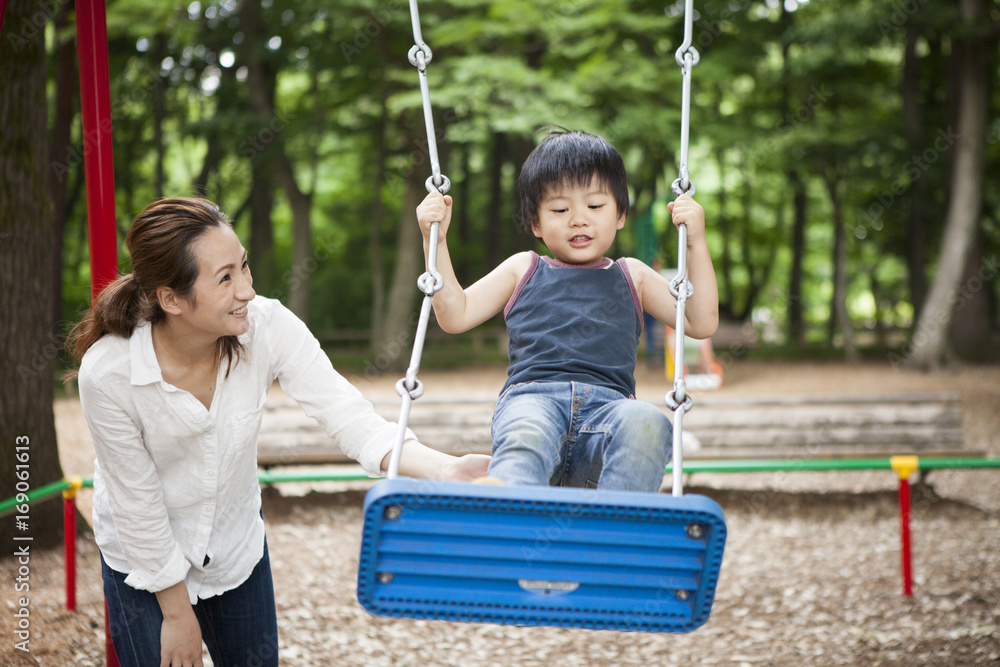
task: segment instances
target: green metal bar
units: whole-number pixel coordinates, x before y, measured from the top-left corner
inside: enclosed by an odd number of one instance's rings
[[[748,473],[771,472],[810,472],[864,470],[892,470],[891,459],[887,457],[877,458],[808,459],[691,460],[685,461],[683,470],[688,473]],[[258,474],[259,483],[266,484],[289,482],[336,481],[362,481],[375,479],[362,472],[294,473],[277,473],[266,471]],[[918,459],[919,470],[950,469],[1000,469],[1000,457],[927,457]],[[60,494],[64,490],[73,486],[69,480],[63,479],[35,489],[28,493],[28,502],[38,502]],[[11,513],[18,503],[14,497],[0,503],[0,516]],[[94,483],[90,477],[82,480],[82,488],[92,488]],[[672,471],[669,464],[666,471]]]
[[[275,473],[268,471],[258,473],[259,482],[263,484],[270,484],[284,482],[336,481],[350,481],[369,480],[374,479],[362,472],[355,472],[309,473]]]
[[[29,503],[38,502],[60,494],[64,490],[72,486],[71,482],[66,479],[62,479],[32,490],[27,493]],[[0,502],[0,516],[11,513],[18,504],[16,496]]]
[[[688,473],[731,473],[819,471],[874,470],[892,470],[891,457],[878,458],[808,459],[759,459],[737,460],[688,460],[684,462],[684,471]],[[1000,468],[1000,458],[960,457],[928,457],[919,459],[919,470],[945,469]],[[667,471],[672,468],[668,464]]]

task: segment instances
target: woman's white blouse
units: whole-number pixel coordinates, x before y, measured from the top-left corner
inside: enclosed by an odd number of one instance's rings
[[[357,389],[337,372],[305,324],[279,302],[259,296],[249,303],[249,330],[240,337],[247,350],[226,378],[226,365],[223,361],[210,410],[191,394],[164,381],[152,346],[151,327],[143,322],[128,339],[112,335],[103,336],[83,356],[79,377],[81,403],[96,450],[93,521],[97,544],[110,568],[128,574],[126,582],[134,588],[156,592],[185,580],[191,603],[235,588],[247,579],[263,553],[264,534],[256,459],[257,441],[265,401],[274,380],[323,426],[343,452],[358,461],[369,475],[381,475],[380,464],[395,439],[397,426],[379,417]]]

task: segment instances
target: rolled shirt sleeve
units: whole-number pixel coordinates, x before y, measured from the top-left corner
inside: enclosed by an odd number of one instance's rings
[[[283,391],[299,403],[307,415],[317,420],[328,435],[346,455],[358,461],[368,475],[375,477],[382,476],[381,462],[392,447],[398,435],[398,425],[387,421],[376,413],[372,405],[350,382],[337,372],[315,338],[302,321],[276,300],[272,302],[270,322],[267,328],[271,353],[273,376],[277,378]],[[408,428],[405,433],[405,439],[417,439]]]
[[[80,397],[99,462],[97,471],[103,483],[100,487],[106,496],[121,549],[133,568],[126,579],[127,584],[137,589],[158,592],[186,579],[190,565],[172,531],[159,479],[153,460],[145,448],[141,432],[127,411],[111,398],[91,369],[84,366],[80,374]]]

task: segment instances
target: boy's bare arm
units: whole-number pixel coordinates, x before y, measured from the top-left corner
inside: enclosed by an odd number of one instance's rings
[[[669,205],[674,225],[682,223],[688,226],[687,245],[687,260],[688,278],[694,287],[694,293],[685,303],[685,334],[693,338],[707,338],[713,335],[718,327],[718,291],[717,280],[705,237],[704,210],[689,196],[682,196]],[[676,302],[674,296],[670,294],[668,281],[655,271],[637,259],[629,258],[629,265],[644,310],[669,326],[676,327]]]
[[[428,195],[417,209],[417,216],[423,237],[425,258],[429,249],[430,226],[435,221],[440,222],[438,241],[437,269],[442,275],[444,286],[435,296],[433,303],[436,317],[442,329],[449,333],[461,333],[481,324],[503,310],[530,261],[528,253],[519,253],[507,259],[491,272],[464,290],[456,278],[448,249],[446,235],[451,220],[452,198],[435,192]]]

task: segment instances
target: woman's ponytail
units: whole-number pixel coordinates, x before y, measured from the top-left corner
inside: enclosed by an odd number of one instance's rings
[[[148,302],[134,274],[130,273],[120,277],[103,289],[91,308],[73,328],[67,337],[66,349],[77,363],[94,343],[103,336],[110,333],[127,338],[131,336],[137,324],[150,316]]]

